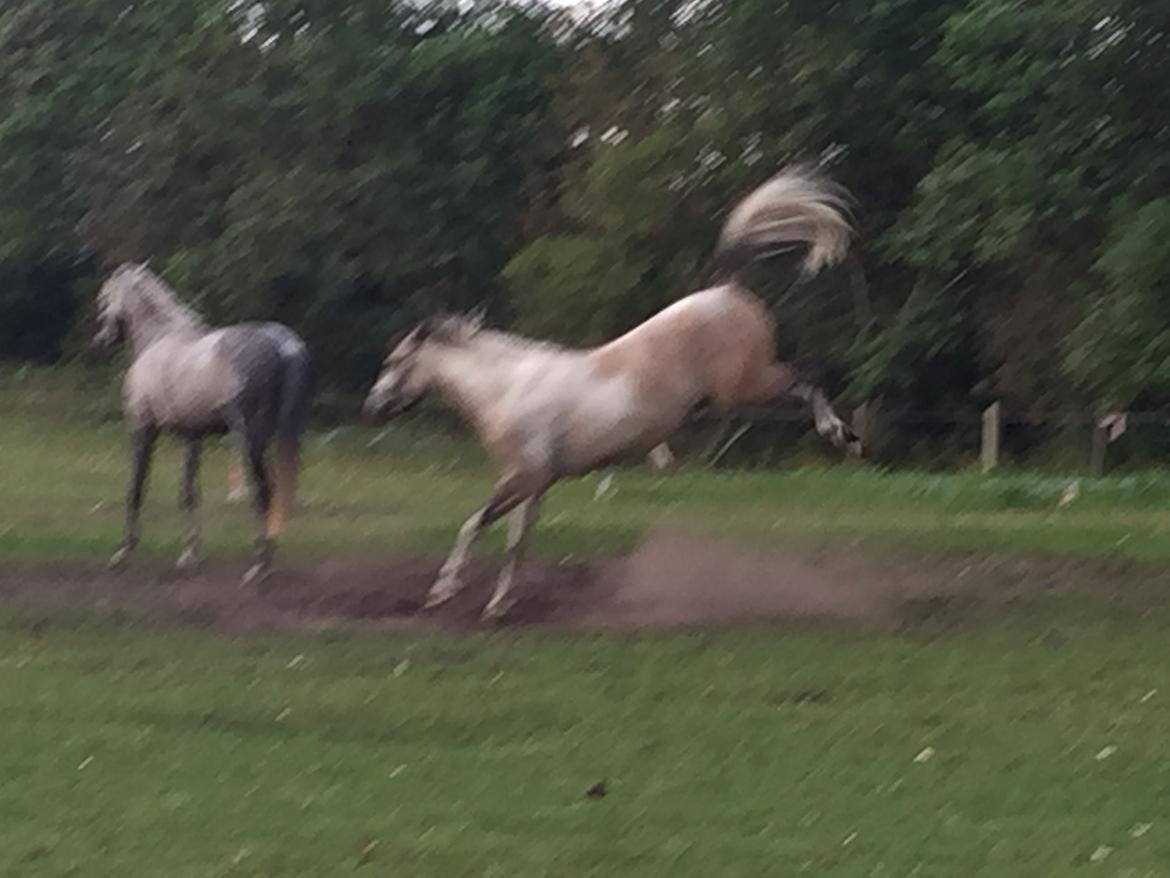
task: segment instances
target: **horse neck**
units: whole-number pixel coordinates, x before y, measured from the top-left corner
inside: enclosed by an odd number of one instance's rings
[[[496,345],[485,346],[469,345],[453,346],[432,349],[431,356],[436,388],[447,403],[456,409],[463,417],[477,426],[482,426],[487,409],[502,396],[508,386],[513,358],[501,355]]]
[[[199,334],[207,329],[204,324],[194,314],[177,302],[156,302],[142,297],[135,305],[128,320],[128,333],[131,347],[135,356],[140,354],[151,345],[165,336],[180,334]]]

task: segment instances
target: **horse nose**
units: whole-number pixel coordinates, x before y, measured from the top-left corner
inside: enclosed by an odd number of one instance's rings
[[[380,412],[382,408],[382,402],[374,391],[371,391],[364,401],[362,407],[362,415],[364,419],[371,420],[375,418]]]

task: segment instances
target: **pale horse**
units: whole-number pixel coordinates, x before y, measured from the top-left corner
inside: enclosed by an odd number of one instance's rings
[[[665,441],[698,405],[706,400],[721,408],[793,397],[811,404],[817,432],[852,455],[861,455],[861,441],[835,413],[821,388],[794,365],[775,360],[775,322],[760,300],[737,280],[738,269],[789,244],[808,245],[802,271],[811,275],[845,256],[852,231],[844,209],[845,192],[810,169],[794,166],[783,171],[735,205],[723,228],[714,260],[723,281],[675,302],[621,337],[590,350],[569,349],[482,328],[478,321],[449,316],[423,322],[391,348],[363,407],[367,416],[402,412],[434,389],[472,424],[492,459],[498,475],[490,500],[467,520],[427,597],[427,608],[443,605],[461,590],[470,545],[490,524],[511,511],[506,560],[483,618],[498,618],[510,609],[512,586],[543,496],[555,481],[600,469],[630,454],[645,454]]]
[[[187,529],[178,567],[191,568],[201,561],[198,478],[203,438],[231,432],[238,441],[250,480],[260,529],[254,561],[243,578],[247,584],[268,572],[285,519],[294,506],[300,451],[312,389],[309,354],[302,340],[286,327],[275,323],[247,323],[213,329],[181,302],[164,281],[144,265],[123,264],[105,281],[97,296],[99,329],[93,344],[106,349],[123,340],[129,345],[131,361],[122,386],[122,404],[131,439],[132,463],[123,541],[109,562],[112,567],[124,565],[139,542],[141,506],[154,447],[161,432],[175,433],[186,442],[179,506],[187,514]],[[275,442],[275,467],[268,459],[268,447]]]

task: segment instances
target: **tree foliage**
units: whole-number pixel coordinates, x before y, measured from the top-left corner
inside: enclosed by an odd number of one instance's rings
[[[0,13],[0,357],[52,359],[67,352],[67,337],[103,272],[120,259],[149,259],[215,320],[268,316],[295,324],[319,351],[332,387],[355,387],[367,379],[388,334],[433,310],[487,303],[495,318],[533,333],[583,345],[619,332],[702,283],[710,248],[728,204],[791,158],[821,160],[857,196],[858,243],[853,261],[810,283],[794,285],[791,261],[782,257],[751,272],[750,281],[778,315],[784,352],[827,359],[853,397],[883,396],[888,409],[955,410],[996,396],[1017,410],[1041,414],[1087,404],[1166,404],[1170,391],[1170,0],[886,0],[825,4],[811,0],[615,0],[590,20],[576,20],[533,3],[381,0],[162,0],[144,5],[92,0],[10,0]]]

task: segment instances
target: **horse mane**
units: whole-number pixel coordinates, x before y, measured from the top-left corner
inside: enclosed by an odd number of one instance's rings
[[[480,329],[474,337],[494,345],[520,351],[562,351],[568,349],[561,345],[547,341],[491,329]]]
[[[156,319],[161,319],[171,326],[184,326],[197,330],[208,328],[207,324],[200,315],[180,300],[175,290],[144,264],[125,263],[118,267],[111,276],[110,282],[118,284],[124,291],[132,291],[134,304],[145,308],[146,316]]]
[[[554,343],[489,328],[483,326],[482,319],[463,315],[446,315],[434,318],[425,323],[427,337],[448,345],[459,346],[482,345],[501,352],[516,352],[540,350],[549,351],[566,350],[563,346]]]

